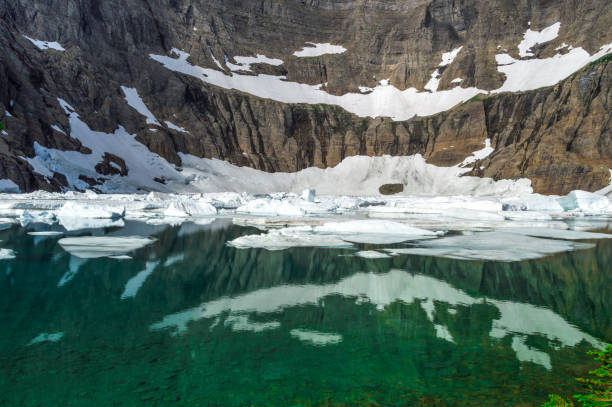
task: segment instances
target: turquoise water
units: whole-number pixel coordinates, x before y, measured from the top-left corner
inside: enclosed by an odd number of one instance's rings
[[[120,229],[89,230],[78,234],[153,236],[157,241],[130,254],[134,259],[77,259],[58,245],[59,236],[29,236],[30,228],[15,227],[0,232],[3,247],[15,250],[17,259],[0,261],[0,405],[15,406],[167,406],[386,406],[537,406],[552,392],[570,395],[579,389],[573,377],[584,375],[593,365],[586,351],[612,339],[612,273],[612,241],[598,241],[595,248],[529,261],[510,263],[450,260],[430,257],[400,256],[387,259],[364,259],[351,256],[353,249],[299,248],[277,251],[229,248],[225,242],[257,229],[236,226],[223,219],[208,225],[153,226],[129,221]],[[360,245],[359,249],[376,249],[375,245]]]

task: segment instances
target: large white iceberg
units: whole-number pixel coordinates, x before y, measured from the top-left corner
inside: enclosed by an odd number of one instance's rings
[[[154,239],[136,236],[127,237],[103,236],[84,236],[80,237],[69,237],[60,239],[59,242],[62,248],[74,256],[79,258],[86,259],[124,255],[130,252],[144,247],[154,242]]]

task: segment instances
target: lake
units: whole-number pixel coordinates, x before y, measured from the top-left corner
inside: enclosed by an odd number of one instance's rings
[[[0,232],[2,247],[14,250],[16,258],[0,260],[0,405],[17,406],[167,405],[172,406],[397,406],[538,406],[553,392],[569,396],[581,389],[573,377],[582,376],[596,365],[586,351],[612,341],[612,240],[592,240],[594,247],[529,260],[508,262],[458,259],[408,254],[367,258],[355,256],[355,252],[406,247],[403,242],[380,245],[357,243],[348,248],[300,247],[277,250],[232,247],[228,242],[261,231],[251,226],[240,226],[228,218],[209,222],[169,225],[127,221],[123,227],[92,229],[54,235],[45,232],[64,229],[43,225],[13,226]],[[95,257],[106,241],[92,239],[85,250],[77,241],[58,243],[67,236],[142,237],[152,239],[123,255]]]

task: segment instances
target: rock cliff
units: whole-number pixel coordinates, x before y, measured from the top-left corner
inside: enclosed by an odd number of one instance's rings
[[[13,180],[22,191],[64,189],[68,184],[60,166],[41,170],[22,158],[37,157],[36,146],[87,154],[92,151],[75,137],[57,98],[67,101],[91,129],[111,134],[120,125],[151,151],[180,166],[180,153],[219,159],[268,171],[295,171],[312,166],[333,166],[351,155],[423,155],[430,163],[443,166],[457,165],[490,138],[495,152],[475,165],[472,175],[496,178],[530,178],[536,192],[562,194],[574,189],[598,190],[609,184],[612,161],[611,101],[612,65],[609,56],[594,61],[554,85],[522,92],[486,93],[502,87],[506,78],[495,56],[503,52],[516,60],[543,59],[566,54],[578,46],[591,55],[612,41],[612,12],[606,0],[564,1],[340,0],[258,0],[84,0],[0,0],[0,119],[7,129],[0,137],[0,178]],[[400,121],[385,117],[361,117],[333,104],[287,103],[215,85],[164,67],[150,56],[172,54],[174,48],[189,53],[189,64],[229,75],[286,77],[286,81],[319,86],[329,96],[371,92],[382,80],[401,91],[411,88],[426,93],[435,70],[438,92],[460,88],[482,90],[478,95],[439,113]],[[121,176],[128,172],[131,163],[109,152],[95,167],[101,178],[86,180],[93,187],[107,176]],[[526,30],[541,32],[557,22],[562,27],[553,39],[532,44],[527,59],[516,45],[527,37]],[[127,102],[121,85],[136,89],[149,110],[160,120],[153,126]],[[293,54],[310,43],[341,45],[345,51],[308,57]],[[239,57],[259,55],[282,62],[249,64]],[[449,65],[440,64],[441,55],[463,47]],[[57,42],[64,51],[37,45],[32,39]]]

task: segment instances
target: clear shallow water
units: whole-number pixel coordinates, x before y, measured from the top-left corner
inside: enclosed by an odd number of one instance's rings
[[[366,259],[350,256],[355,250],[298,248],[273,252],[256,249],[240,250],[226,246],[226,242],[254,230],[219,220],[210,225],[154,226],[129,221],[124,228],[80,232],[95,235],[154,236],[157,241],[132,253],[131,261],[105,258],[78,260],[58,245],[59,236],[31,236],[18,226],[1,232],[2,247],[15,250],[17,259],[0,261],[0,405],[229,405],[282,405],[537,406],[552,392],[571,394],[578,389],[573,377],[583,375],[593,366],[585,352],[594,345],[612,341],[611,295],[612,241],[598,241],[595,248],[529,261],[510,263],[450,260],[430,257],[400,256],[387,259]],[[376,249],[374,245],[358,245],[360,249]]]

